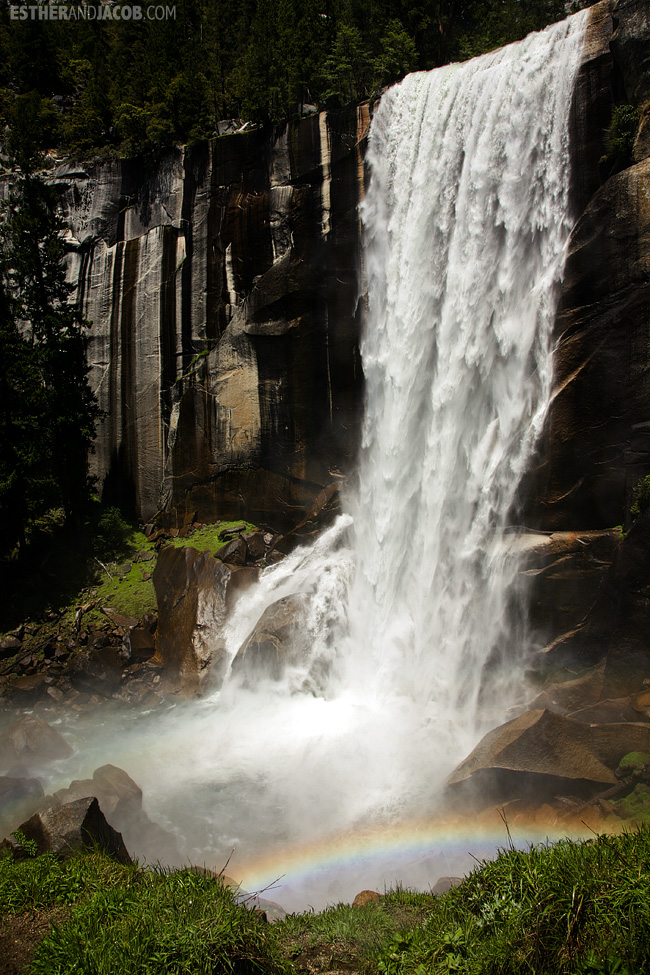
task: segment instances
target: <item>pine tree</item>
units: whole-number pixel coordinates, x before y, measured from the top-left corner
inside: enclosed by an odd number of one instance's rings
[[[67,527],[78,536],[91,489],[88,468],[88,454],[93,442],[97,405],[89,385],[86,358],[87,324],[71,299],[73,288],[66,280],[65,227],[59,215],[57,192],[35,171],[38,158],[31,135],[28,116],[23,126],[14,128],[12,146],[17,177],[4,212],[0,236],[0,336],[3,344],[0,359],[0,423],[5,444],[0,471],[0,512],[4,526],[3,537],[24,547],[26,523],[54,506],[63,508]]]

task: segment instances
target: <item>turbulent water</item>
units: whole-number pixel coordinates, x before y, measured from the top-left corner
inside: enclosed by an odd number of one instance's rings
[[[177,829],[188,857],[221,866],[232,849],[249,884],[288,873],[275,897],[291,906],[354,895],[354,887],[416,877],[416,853],[402,835],[388,857],[358,860],[353,837],[364,835],[366,847],[381,846],[380,836],[432,815],[446,776],[488,727],[500,723],[516,693],[518,665],[525,658],[525,614],[517,611],[516,561],[507,554],[504,531],[516,505],[516,492],[548,407],[551,379],[551,328],[569,231],[568,117],[586,17],[581,13],[515,45],[466,63],[410,76],[383,96],[372,123],[368,154],[370,183],[362,209],[367,306],[362,355],[367,392],[358,484],[348,492],[347,511],[310,549],[297,552],[263,574],[260,584],[241,599],[228,625],[227,642],[233,657],[266,607],[285,595],[304,593],[304,612],[294,656],[282,681],[231,681],[210,700],[140,721],[131,738],[121,730],[122,757],[113,738],[96,757],[124,766],[143,787],[151,813]],[[427,875],[449,872],[453,865],[438,859]],[[314,869],[329,858],[337,870]]]

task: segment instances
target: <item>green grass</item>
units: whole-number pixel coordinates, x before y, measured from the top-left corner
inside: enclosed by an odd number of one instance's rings
[[[353,965],[359,969],[372,971],[378,954],[402,932],[411,930],[424,921],[435,905],[435,898],[430,895],[397,888],[389,892],[378,902],[355,908],[345,904],[339,904],[317,914],[312,912],[290,915],[278,925],[287,950],[292,958],[305,951],[313,957],[327,958],[333,965]]]
[[[234,903],[231,893],[220,879],[186,870],[169,872],[119,866],[95,851],[60,862],[47,855],[15,864],[9,855],[0,859],[0,917],[10,924],[12,914],[65,906],[66,914],[40,943],[29,971],[31,975],[163,973],[265,973],[282,975],[305,968],[305,957],[313,971],[344,971],[381,975],[431,975],[454,972],[466,975],[637,975],[650,969],[650,825],[616,836],[602,835],[588,841],[540,845],[527,851],[503,850],[496,860],[483,862],[462,884],[439,897],[397,889],[361,909],[339,904],[320,913],[294,914],[274,926],[263,924],[255,915]]]
[[[535,972],[543,975],[616,972],[630,974],[648,970],[650,963],[650,829],[644,826],[616,837],[603,835],[586,842],[565,841],[524,851],[504,850],[496,861],[485,863],[460,886],[440,898],[424,923],[396,939],[378,958],[378,970],[386,975],[421,975],[431,972],[461,972],[465,975],[511,975]]]
[[[100,853],[81,854],[60,862],[48,855],[17,863],[7,856],[0,861],[0,917],[28,910],[40,911],[62,904],[70,906],[68,914],[39,944],[29,971],[33,975],[68,975],[75,972],[87,975],[151,975],[183,973],[222,973],[283,975],[290,967],[282,952],[276,933],[265,925],[256,914],[235,904],[232,893],[219,878],[188,871],[142,871],[136,866],[121,867]]]

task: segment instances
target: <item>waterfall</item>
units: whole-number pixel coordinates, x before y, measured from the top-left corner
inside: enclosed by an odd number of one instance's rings
[[[375,681],[399,683],[420,707],[433,702],[457,721],[473,722],[487,660],[511,655],[521,637],[507,611],[517,565],[504,557],[503,532],[546,412],[551,386],[551,331],[569,231],[568,118],[585,17],[581,14],[516,44],[470,62],[410,76],[385,94],[373,120],[369,147],[370,187],[363,209],[369,316],[361,349],[367,392],[359,491],[354,506],[357,576],[350,603],[354,645],[366,647]]]
[[[409,76],[383,95],[372,122],[368,152],[369,186],[363,208],[367,309],[361,352],[367,392],[358,478],[346,498],[346,512],[309,548],[300,549],[263,572],[259,585],[242,595],[227,624],[226,641],[233,659],[266,608],[284,596],[300,596],[301,626],[281,680],[234,675],[213,698],[168,712],[137,731],[137,755],[127,766],[167,825],[177,825],[190,859],[222,866],[233,848],[249,885],[289,873],[276,897],[290,907],[355,895],[354,884],[435,882],[436,876],[413,873],[413,851],[380,867],[365,859],[354,874],[347,872],[357,836],[378,836],[433,815],[446,776],[488,728],[504,720],[525,650],[516,586],[517,566],[506,545],[518,484],[529,461],[548,406],[551,386],[552,325],[570,228],[568,119],[587,13],[580,13],[518,43],[475,60]],[[319,858],[336,864],[336,873],[313,874]],[[440,874],[455,869],[446,861],[437,866]]]

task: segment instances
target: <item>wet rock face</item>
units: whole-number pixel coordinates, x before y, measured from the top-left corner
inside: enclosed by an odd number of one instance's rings
[[[93,461],[106,500],[118,502],[146,520],[162,507],[196,512],[200,521],[241,517],[285,531],[298,524],[318,492],[355,462],[362,405],[358,341],[360,306],[358,204],[363,194],[363,155],[369,119],[367,104],[339,113],[320,113],[272,133],[259,130],[224,136],[190,150],[173,150],[151,169],[134,162],[115,162],[89,169],[69,164],[57,171],[72,231],[73,277],[78,280],[84,313],[93,324],[90,346],[92,377],[105,416]],[[650,384],[647,380],[650,252],[647,188],[650,151],[650,32],[647,0],[602,0],[591,8],[571,119],[572,195],[577,222],[570,246],[557,323],[554,397],[535,472],[522,487],[525,524],[547,530],[599,529],[621,523],[633,484],[650,469]],[[631,167],[614,173],[603,164],[614,106],[628,102],[640,111],[640,124]]]
[[[249,636],[237,653],[232,664],[232,673],[246,685],[253,686],[260,680],[267,678],[274,680],[281,679],[288,665],[299,664],[302,657],[307,655],[309,637],[304,628],[304,619],[307,602],[305,595],[299,593],[280,599],[267,608]]]
[[[604,529],[623,522],[635,484],[650,471],[650,384],[648,380],[650,303],[650,144],[648,118],[650,102],[650,25],[646,0],[603,0],[591,9],[582,68],[576,88],[572,116],[573,195],[577,221],[570,242],[556,326],[553,397],[536,470],[523,487],[526,524],[549,530]],[[627,103],[638,109],[641,121],[631,166],[619,172],[603,163],[614,105]]]
[[[78,281],[84,314],[92,324],[89,351],[92,382],[106,416],[100,426],[93,464],[106,500],[122,504],[146,520],[163,506],[198,510],[200,520],[246,515],[250,519],[291,528],[335,471],[347,469],[356,454],[360,401],[360,374],[357,349],[359,225],[357,207],[363,188],[363,153],[369,118],[368,105],[337,114],[320,113],[273,134],[261,130],[224,136],[189,151],[174,150],[151,170],[131,162],[115,162],[86,170],[68,163],[54,175],[62,190],[73,250],[72,277]]]

